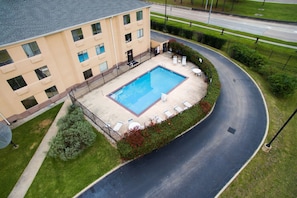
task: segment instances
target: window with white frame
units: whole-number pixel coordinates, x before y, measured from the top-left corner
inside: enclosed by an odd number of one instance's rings
[[[105,52],[105,48],[103,43],[101,44],[100,44],[96,46],[95,47],[97,55],[101,54]]]
[[[88,55],[87,50],[83,50],[85,51],[78,52],[78,58],[80,62],[83,62],[89,59]]]
[[[99,23],[92,24],[92,29],[93,35],[94,35],[98,34],[102,32],[100,23],[98,22]]]
[[[126,43],[131,42],[132,41],[132,37],[131,33],[129,33],[125,35],[125,39]]]
[[[49,76],[51,76],[50,72],[47,66],[42,66],[44,67],[41,67],[37,69],[35,69],[35,72],[39,80],[40,80]]]
[[[128,15],[124,15],[123,18],[124,25],[131,23],[130,22],[130,14],[126,14]]]
[[[137,13],[136,11],[136,20],[138,21],[143,19],[143,12],[142,11],[138,11]]]
[[[99,63],[99,68],[101,73],[108,70],[108,66],[106,61],[104,62],[100,64]]]
[[[8,64],[13,63],[13,61],[7,51],[8,50],[0,50],[0,67]]]
[[[137,32],[137,38],[139,38],[143,37],[143,27],[142,29],[138,29]]]
[[[76,29],[71,31],[74,42],[80,40],[84,38],[83,36],[82,29],[80,28]]]
[[[22,45],[23,49],[25,52],[28,58],[29,57],[30,57],[40,54],[41,52],[38,46],[36,41]]]

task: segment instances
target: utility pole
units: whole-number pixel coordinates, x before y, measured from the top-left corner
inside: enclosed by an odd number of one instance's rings
[[[283,129],[294,116],[296,114],[297,110],[297,108],[293,113],[283,125],[279,130],[274,136],[271,141],[267,144],[265,144],[262,148],[263,151],[268,152],[270,151],[272,142],[273,142]]]

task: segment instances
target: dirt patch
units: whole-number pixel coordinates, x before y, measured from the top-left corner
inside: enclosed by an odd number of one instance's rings
[[[37,144],[35,141],[30,147],[30,150],[34,149]]]
[[[40,122],[38,126],[40,127],[38,128],[45,128],[50,125],[52,121],[49,119],[45,119],[47,120],[42,120],[44,121]]]

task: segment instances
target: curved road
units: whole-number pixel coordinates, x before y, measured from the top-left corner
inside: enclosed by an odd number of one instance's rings
[[[220,191],[244,165],[259,148],[266,133],[267,123],[267,116],[266,107],[260,92],[252,80],[240,69],[229,60],[217,53],[201,46],[184,41],[178,40],[198,51],[213,63],[218,71],[222,86],[221,93],[213,112],[208,118],[185,134],[166,146],[145,156],[126,164],[100,180],[78,197],[161,197],[215,197]],[[169,37],[152,31],[151,37]]]

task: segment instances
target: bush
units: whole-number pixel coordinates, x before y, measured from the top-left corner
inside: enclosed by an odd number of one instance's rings
[[[223,45],[227,42],[227,40],[220,38],[210,35],[203,35],[201,42],[205,44],[213,47],[219,49],[221,49]]]
[[[268,81],[270,85],[271,90],[273,93],[275,95],[279,97],[285,97],[293,94],[294,93],[297,86],[297,81],[295,77],[284,74],[275,74],[268,77]]]
[[[236,60],[255,70],[260,70],[266,63],[266,62],[265,58],[254,50],[242,45],[237,44],[230,47],[230,56]]]
[[[85,120],[82,112],[80,108],[72,106],[68,110],[68,114],[62,118],[58,122],[58,127],[59,127],[57,135],[52,140],[50,143],[51,147],[49,151],[49,156],[55,158],[59,158],[64,161],[77,158],[83,151],[83,150],[92,145],[95,140],[96,136],[92,129],[92,126]]]

